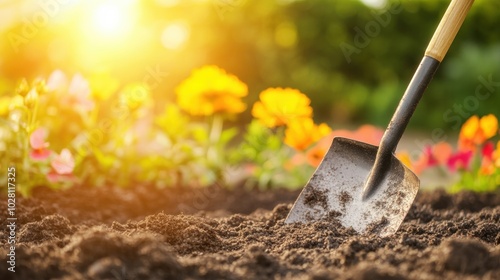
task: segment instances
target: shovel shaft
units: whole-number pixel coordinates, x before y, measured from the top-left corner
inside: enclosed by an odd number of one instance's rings
[[[452,0],[446,12],[436,30],[429,44],[424,57],[421,63],[417,69],[394,114],[381,140],[374,164],[365,184],[363,191],[363,199],[369,198],[381,183],[391,165],[391,157],[395,151],[398,143],[401,138],[408,123],[415,110],[418,103],[450,46],[465,18],[474,0]]]
[[[398,106],[381,140],[374,164],[365,184],[363,194],[364,199],[369,198],[376,189],[378,185],[380,185],[391,165],[391,159],[410,119],[415,110],[418,103],[436,71],[440,62],[434,58],[425,55],[413,77]]]
[[[379,153],[389,156],[396,151],[397,145],[403,134],[409,121],[415,110],[420,100],[433,77],[440,63],[440,62],[433,58],[425,55],[421,62],[407,88],[390,122],[384,134],[380,144]]]

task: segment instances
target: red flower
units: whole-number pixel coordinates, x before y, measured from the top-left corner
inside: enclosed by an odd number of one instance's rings
[[[481,152],[483,157],[481,161],[481,166],[479,172],[484,175],[489,175],[493,174],[496,169],[495,162],[495,145],[493,142],[489,141],[483,147]]]
[[[491,160],[493,159],[493,155],[495,150],[495,146],[493,142],[489,141],[483,147],[481,152],[483,157],[488,159]]]

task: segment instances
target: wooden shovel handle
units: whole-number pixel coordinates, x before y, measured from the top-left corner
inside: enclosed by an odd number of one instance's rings
[[[441,62],[446,54],[450,46],[462,24],[468,12],[474,1],[475,0],[452,0],[438,26],[426,50],[425,55],[433,58]]]

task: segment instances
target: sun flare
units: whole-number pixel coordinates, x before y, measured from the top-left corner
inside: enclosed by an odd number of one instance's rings
[[[124,37],[131,28],[133,24],[134,14],[133,1],[108,1],[98,4],[92,8],[89,16],[89,20],[86,24],[89,28],[90,33],[101,37],[110,39]]]

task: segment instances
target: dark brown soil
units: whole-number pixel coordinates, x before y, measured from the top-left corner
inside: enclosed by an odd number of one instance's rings
[[[4,195],[0,203],[3,229],[0,233],[1,279],[500,279],[500,194],[484,194],[462,193],[451,196],[440,191],[419,194],[400,230],[394,236],[381,238],[371,235],[357,236],[353,230],[344,228],[334,221],[309,224],[284,225],[284,220],[299,191],[278,190],[270,192],[249,191],[241,189],[232,191],[216,188],[189,190],[170,189],[160,190],[139,186],[128,190],[108,188],[97,189],[78,187],[65,192],[56,192],[46,189],[38,189],[32,198],[17,200],[17,224],[16,273],[9,272],[6,267],[7,243],[6,200]]]

